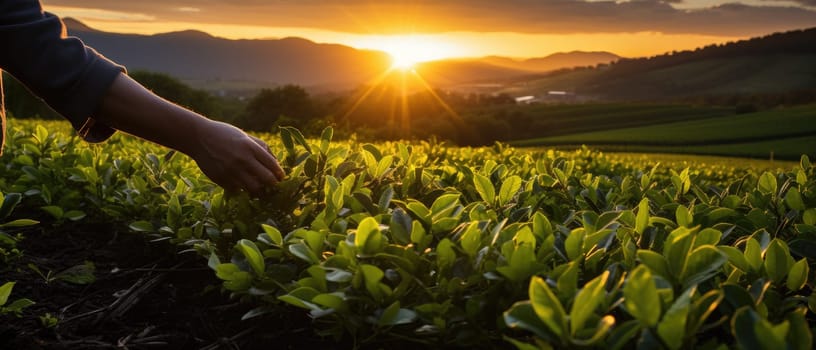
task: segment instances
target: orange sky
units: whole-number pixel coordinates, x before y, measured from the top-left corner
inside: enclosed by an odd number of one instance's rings
[[[190,29],[201,30],[217,36],[235,39],[301,37],[324,43],[337,43],[359,48],[377,49],[389,52],[409,50],[423,59],[496,55],[515,57],[536,57],[573,50],[608,51],[627,57],[645,56],[736,40],[778,31],[816,25],[816,12],[793,1],[745,1],[740,5],[730,5],[716,0],[688,0],[674,4],[659,0],[619,1],[560,0],[548,2],[473,0],[432,1],[392,2],[353,0],[342,1],[318,0],[282,1],[245,0],[241,2],[225,1],[140,1],[132,2],[81,0],[66,1],[45,0],[44,9],[65,17],[74,17],[94,28],[104,31],[147,34]],[[524,6],[538,7],[526,10]]]

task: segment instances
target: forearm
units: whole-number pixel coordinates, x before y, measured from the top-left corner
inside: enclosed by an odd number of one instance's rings
[[[196,113],[169,102],[154,94],[124,74],[120,74],[114,81],[94,116],[97,121],[119,130],[180,151],[192,157],[207,176],[221,186],[232,189],[244,189],[256,194],[261,193],[264,187],[276,184],[286,176],[264,142],[229,124],[210,120]]]
[[[116,129],[177,150],[192,156],[202,147],[198,144],[198,135],[200,130],[205,124],[214,122],[198,114],[167,101],[151,92],[126,75],[120,74],[114,81],[102,102],[95,116],[98,121]]]

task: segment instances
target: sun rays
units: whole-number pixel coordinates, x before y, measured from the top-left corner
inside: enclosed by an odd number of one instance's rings
[[[391,137],[404,139],[411,138],[412,119],[425,116],[412,115],[411,102],[408,97],[419,92],[427,93],[438,106],[444,111],[444,115],[454,125],[459,126],[463,121],[459,115],[437,92],[426,79],[422,77],[420,70],[415,68],[419,61],[413,61],[407,59],[397,61],[389,68],[370,80],[364,86],[347,105],[342,119],[346,120],[367,101],[380,101],[384,98],[391,99],[384,104],[389,107],[382,111],[384,118],[383,123],[387,128]]]

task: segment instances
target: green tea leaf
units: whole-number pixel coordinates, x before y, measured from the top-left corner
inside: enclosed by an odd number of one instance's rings
[[[331,141],[333,136],[333,129],[331,126],[327,126],[322,132],[320,137],[321,141],[320,147],[321,153],[326,154],[327,154],[329,147]]]
[[[41,209],[51,215],[53,218],[58,220],[63,218],[64,214],[64,212],[62,208],[58,206],[50,205],[49,206],[45,206],[41,207]]]
[[[391,213],[390,225],[389,226],[392,236],[397,243],[403,244],[407,244],[411,242],[411,234],[413,229],[412,225],[412,221],[409,215],[401,208],[395,208]]]
[[[30,219],[19,219],[11,221],[1,224],[0,223],[0,227],[5,227],[9,228],[18,227],[24,227],[39,224],[39,221],[34,220]]]
[[[486,177],[480,174],[474,174],[473,180],[475,188],[483,200],[484,201],[491,205],[494,203],[495,195],[495,189],[491,181]]]
[[[786,342],[789,349],[800,350],[809,350],[813,348],[813,336],[805,316],[807,309],[803,307],[801,307],[792,312],[788,312],[786,316],[786,320],[790,325],[790,329],[787,335]]]
[[[278,297],[278,300],[280,300],[295,306],[298,307],[309,310],[321,310],[321,308],[310,301],[322,293],[312,288],[308,287],[300,287],[291,291],[287,294]]]
[[[456,258],[455,252],[453,248],[453,243],[449,239],[445,238],[440,241],[437,246],[437,264],[440,270],[446,270],[452,266]]]
[[[136,232],[155,232],[155,228],[154,228],[153,224],[147,221],[138,221],[131,223],[129,226],[130,229]]]
[[[694,231],[684,227],[678,227],[669,234],[664,243],[663,254],[667,261],[671,272],[674,275],[682,278],[694,239],[693,235]]]
[[[382,193],[378,202],[378,206],[380,210],[380,213],[387,213],[389,207],[394,196],[394,190],[392,186],[388,186]]]
[[[519,190],[521,187],[522,181],[520,177],[515,175],[509,177],[504,180],[500,188],[498,200],[499,200],[499,205],[502,206],[508,203]]]
[[[324,307],[329,308],[343,312],[348,311],[348,306],[345,298],[339,295],[328,293],[324,293],[314,296],[311,300],[311,302]]]
[[[766,194],[774,194],[777,189],[777,179],[771,172],[765,172],[759,177],[758,181],[757,188],[761,193]]]
[[[234,291],[243,291],[248,290],[251,286],[252,280],[251,276],[248,272],[240,270],[240,269],[237,265],[230,263],[223,263],[225,264],[220,264],[215,267],[216,276],[224,281],[224,287],[229,290]]]
[[[582,330],[586,321],[595,311],[603,301],[606,293],[604,288],[607,282],[609,275],[609,271],[605,271],[601,275],[595,278],[586,284],[576,296],[569,314],[571,335],[574,337],[578,331]]]
[[[799,211],[803,211],[807,208],[802,198],[802,196],[798,189],[794,188],[790,188],[787,192],[785,198],[785,202],[789,208],[794,209]]]
[[[558,339],[550,330],[550,326],[541,319],[536,313],[530,300],[516,302],[511,308],[510,308],[503,313],[503,319],[509,328],[520,328],[531,332],[540,338],[545,340]]]
[[[2,306],[6,304],[13,288],[16,283],[17,282],[7,282],[0,286],[0,306]]]
[[[679,205],[676,210],[676,221],[679,226],[690,227],[693,223],[693,216],[690,210],[683,205]]]
[[[809,155],[803,154],[800,158],[800,165],[801,169],[805,170],[809,170],[812,166],[811,162],[808,156]]]
[[[649,201],[646,197],[639,202],[638,208],[638,212],[636,218],[636,222],[635,231],[638,233],[643,234],[649,222]]]
[[[258,248],[255,243],[247,239],[243,239],[237,242],[236,247],[243,255],[247,260],[250,265],[257,276],[263,276],[265,269],[265,265],[263,256]]]
[[[624,286],[624,304],[628,313],[641,322],[642,325],[649,327],[655,326],[659,320],[661,315],[661,305],[654,280],[648,268],[640,264],[631,272]]]
[[[692,251],[687,260],[686,266],[681,276],[684,286],[688,287],[702,282],[713,276],[728,260],[727,256],[712,245],[707,245],[696,248]]]
[[[283,127],[280,129],[286,129],[294,140],[297,143],[304,147],[308,153],[313,153],[311,148],[305,138],[301,132],[301,131],[296,128],[290,127]]]
[[[375,178],[379,178],[383,176],[388,170],[392,164],[393,162],[393,156],[389,155],[383,157],[379,161],[375,170],[374,175]]]
[[[422,244],[425,240],[426,236],[427,236],[426,231],[422,225],[417,221],[413,221],[411,229],[411,242],[418,245]]]
[[[696,334],[698,329],[703,325],[706,320],[717,308],[724,299],[725,295],[724,291],[721,288],[716,290],[712,290],[693,301],[687,320],[687,335]]]
[[[744,307],[736,311],[731,322],[731,326],[738,344],[744,349],[750,350],[757,349],[786,349],[785,341],[790,325],[787,320],[777,325],[773,325],[750,308]]]
[[[646,266],[653,272],[667,279],[671,279],[674,278],[669,270],[668,263],[665,258],[661,255],[653,251],[641,249],[637,251],[637,258]]]
[[[816,208],[811,208],[806,210],[805,210],[803,214],[803,223],[807,225],[816,226]]]
[[[360,253],[369,255],[377,253],[382,240],[378,222],[372,217],[367,217],[360,222],[355,234],[355,245]]]
[[[568,263],[566,268],[557,279],[556,284],[559,293],[558,294],[565,298],[572,297],[577,292],[578,288],[578,279],[580,267],[580,262],[576,261],[571,261],[573,262]]]
[[[751,268],[743,252],[736,248],[731,246],[720,245],[716,247],[728,257],[729,262],[739,269],[745,272],[749,272]]]
[[[458,200],[460,195],[458,194],[447,194],[440,196],[435,200],[430,209],[432,217],[437,217],[445,215],[445,213],[449,213],[452,208],[458,204]]]
[[[283,238],[281,232],[276,228],[272,226],[265,224],[260,224],[264,232],[270,239],[272,243],[278,246],[283,246]]]
[[[695,286],[688,289],[680,295],[666,312],[659,324],[658,323],[657,332],[666,345],[673,350],[682,348],[684,338],[686,335],[685,330],[692,297],[696,291]]]
[[[384,276],[384,272],[376,266],[367,264],[361,264],[359,267],[359,271],[363,274],[365,288],[374,299],[379,301],[383,299],[385,296],[380,286],[380,282]]]
[[[584,255],[583,254],[585,231],[583,228],[573,229],[567,237],[565,241],[565,247],[568,259],[571,261],[573,261]]]
[[[33,305],[36,303],[26,298],[22,298],[16,300],[8,305],[2,308],[2,312],[8,312],[13,313],[17,316],[20,317],[23,309]]]
[[[768,277],[776,283],[780,282],[787,275],[789,268],[788,263],[790,259],[790,255],[783,242],[777,239],[773,239],[766,250],[764,267]]]
[[[472,257],[476,255],[479,250],[481,246],[482,238],[482,232],[479,228],[478,222],[472,222],[461,236],[460,240],[460,244],[462,248],[468,255]]]
[[[751,238],[746,241],[745,251],[744,252],[745,259],[750,267],[752,272],[758,272],[762,265],[763,261],[761,255],[762,254],[760,244],[755,238]]]
[[[416,216],[416,218],[427,224],[431,224],[431,212],[425,205],[420,202],[416,201],[411,201],[406,204],[408,210]]]
[[[535,313],[542,322],[547,325],[550,331],[559,338],[563,338],[566,334],[567,330],[567,319],[566,314],[560,302],[550,289],[542,278],[538,277],[533,277],[530,282],[528,291],[531,304]]]
[[[572,339],[573,343],[580,346],[589,346],[597,343],[602,340],[605,335],[607,335],[615,324],[615,319],[612,315],[607,315],[602,317],[598,324],[595,328],[594,334],[588,339]]]
[[[548,218],[544,214],[540,212],[536,212],[533,216],[532,225],[532,230],[534,234],[540,242],[543,242],[545,239],[553,234],[553,229],[551,224]]]
[[[418,318],[417,313],[412,310],[400,308],[400,301],[395,301],[384,310],[378,322],[378,326],[392,326],[411,323]]]
[[[319,264],[319,258],[315,254],[309,247],[302,243],[296,243],[294,244],[290,244],[288,247],[289,252],[308,263],[313,264]]]
[[[787,280],[786,285],[789,290],[793,291],[797,291],[803,288],[807,282],[809,273],[809,266],[806,259],[804,258],[793,264],[789,272]]]

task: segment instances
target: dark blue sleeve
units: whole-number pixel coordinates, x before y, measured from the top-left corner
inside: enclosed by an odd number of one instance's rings
[[[39,0],[0,0],[0,69],[5,70],[20,81],[56,111],[71,122],[73,126],[87,142],[100,142],[111,136],[115,130],[94,120],[93,116],[115,78],[124,71],[123,67],[115,64],[87,46],[77,38],[67,36],[65,27],[59,18],[42,10]]]

